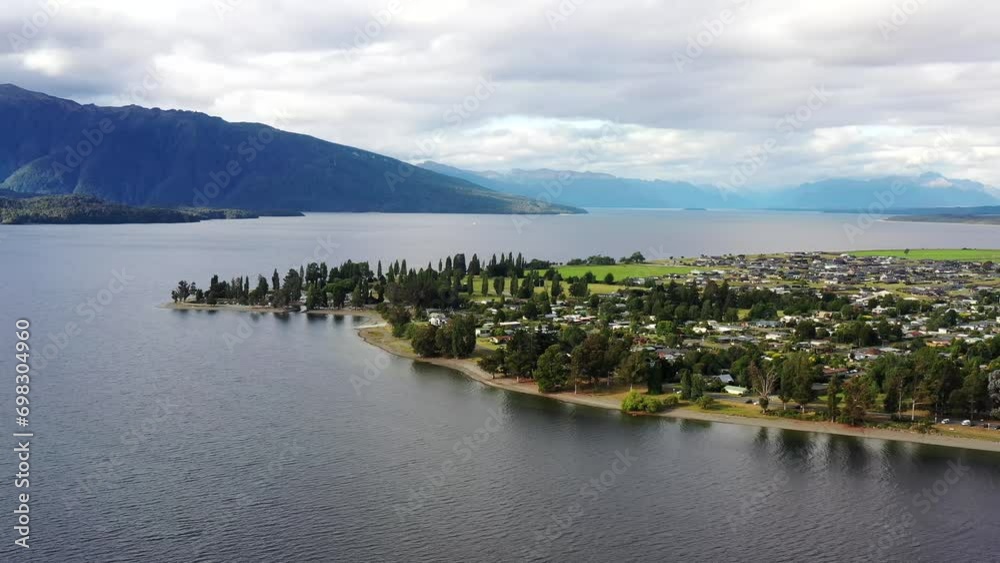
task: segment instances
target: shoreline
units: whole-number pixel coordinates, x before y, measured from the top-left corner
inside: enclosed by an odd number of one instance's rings
[[[776,417],[770,418],[756,418],[682,409],[675,409],[653,414],[635,413],[631,415],[732,424],[863,438],[914,443],[926,445],[957,448],[1000,453],[1000,442],[995,442],[942,435],[912,433],[908,431],[872,428],[857,428],[839,424],[804,421]],[[451,369],[487,386],[507,391],[546,398],[551,400],[621,412],[620,399],[599,395],[583,395],[566,392],[546,394],[539,392],[533,382],[519,383],[509,379],[495,379],[471,360],[450,358],[423,358],[410,351],[400,349],[398,344],[406,342],[371,328],[362,327],[356,331],[366,343],[398,357]]]
[[[481,368],[473,360],[450,358],[423,358],[414,353],[406,340],[394,337],[387,331],[384,319],[374,309],[329,309],[299,312],[276,308],[235,305],[213,305],[182,303],[166,303],[161,308],[176,310],[222,311],[294,314],[322,316],[350,316],[364,318],[377,324],[355,327],[355,333],[367,344],[397,357],[450,369],[484,385],[506,391],[545,398],[566,403],[620,412],[621,398],[607,395],[584,395],[565,392],[547,394],[539,392],[533,382],[520,383],[506,378],[497,379]],[[872,428],[859,428],[833,423],[804,421],[776,417],[760,418],[739,416],[678,408],[654,414],[632,413],[631,416],[645,416],[740,425],[910,443],[1000,453],[1000,442],[935,434],[922,434],[900,430]]]
[[[290,309],[232,304],[222,304],[210,305],[199,303],[166,303],[160,305],[159,308],[183,311],[228,311],[249,313],[298,314],[317,316],[347,316],[362,317],[377,323],[385,322],[377,311],[370,309],[320,309],[305,311],[298,311]]]

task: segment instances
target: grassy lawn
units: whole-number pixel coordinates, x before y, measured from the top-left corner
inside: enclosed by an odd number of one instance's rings
[[[958,426],[948,426],[936,425],[935,429],[939,434],[947,436],[952,436],[1000,442],[1000,431],[993,429],[988,430],[981,427],[974,428]]]
[[[713,407],[708,410],[704,410],[695,404],[686,401],[682,402],[682,406],[678,407],[683,410],[686,410],[751,418],[774,418],[762,413],[759,406],[749,405],[723,400],[719,400]]]
[[[609,294],[614,293],[622,289],[637,289],[641,290],[645,289],[641,287],[618,285],[613,285],[601,283],[592,283],[587,286],[591,294]],[[470,297],[477,299],[484,297],[481,292],[481,277],[476,276],[474,280],[473,285],[473,292]],[[538,287],[534,288],[536,293],[540,293],[549,290],[552,283],[546,280],[543,287]],[[491,279],[489,285],[488,293],[485,297],[489,298],[493,298],[497,297],[494,290],[493,284]],[[510,294],[511,279],[507,278],[504,290],[505,295],[509,298]],[[564,293],[564,298],[569,296],[569,283],[564,281],[562,285]],[[526,280],[522,279],[518,283],[522,283]]]
[[[913,249],[907,254],[905,250],[899,249],[897,250],[883,250],[850,252],[851,256],[862,257],[873,256],[902,258],[910,260],[950,260],[979,262],[980,261],[1000,261],[1000,250],[970,249]]]
[[[612,274],[616,280],[623,280],[629,278],[657,277],[667,275],[688,275],[694,268],[683,266],[671,266],[652,264],[620,264],[609,266],[564,266],[556,268],[564,280],[570,277],[581,277],[588,272],[592,272],[598,280],[603,280],[608,273]]]

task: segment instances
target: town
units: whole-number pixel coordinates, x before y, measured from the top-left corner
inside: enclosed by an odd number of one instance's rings
[[[275,270],[270,286],[262,275],[252,292],[247,278],[220,283],[215,277],[206,292],[182,281],[173,295],[175,302],[279,307],[321,314],[324,310],[377,309],[388,323],[392,338],[406,341],[416,357],[468,358],[492,378],[511,378],[549,394],[587,394],[617,401],[625,411],[660,412],[678,408],[695,408],[739,416],[773,416],[856,425],[876,425],[923,432],[949,431],[964,436],[996,440],[1000,402],[1000,291],[999,251],[899,251],[751,255],[648,260],[640,253],[618,259],[600,255],[559,264],[501,254],[488,260],[458,254],[415,271],[399,261],[372,271],[367,263],[347,263],[334,269],[318,263],[290,270],[282,282]]]

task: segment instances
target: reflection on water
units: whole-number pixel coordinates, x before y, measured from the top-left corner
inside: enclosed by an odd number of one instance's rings
[[[37,404],[38,461],[37,505],[41,547],[29,556],[0,547],[0,561],[512,561],[575,502],[581,507],[558,537],[545,543],[547,561],[997,561],[1000,521],[996,517],[1000,460],[995,454],[701,421],[637,417],[489,388],[442,368],[389,357],[360,341],[354,331],[360,319],[158,309],[180,278],[198,281],[300,266],[287,261],[311,252],[318,232],[346,241],[330,260],[403,258],[422,264],[444,253],[496,253],[497,241],[537,258],[627,254],[652,245],[678,255],[838,246],[842,216],[648,212],[537,219],[520,235],[505,217],[342,215],[152,226],[6,228],[0,263],[18,265],[20,276],[0,276],[4,294],[23,300],[0,309],[0,327],[29,312],[38,342],[76,320],[75,305],[106,286],[110,269],[133,271],[137,279],[32,379],[32,402]],[[996,231],[987,228],[939,225],[876,224],[861,242],[867,246],[990,246]],[[593,499],[580,493],[625,451],[639,459]],[[506,413],[498,432],[468,446],[493,412]],[[230,352],[223,337],[246,323],[253,329]],[[372,364],[382,366],[361,389],[354,384]],[[11,356],[0,354],[0,372],[12,372]],[[398,507],[417,507],[408,518],[400,518]],[[6,474],[17,472],[7,455]]]

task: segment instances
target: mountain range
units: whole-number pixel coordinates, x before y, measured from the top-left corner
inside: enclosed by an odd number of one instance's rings
[[[230,208],[256,210],[332,211],[514,213],[574,213],[582,210],[493,191],[468,181],[424,169],[375,153],[253,123],[232,123],[200,113],[133,106],[115,108],[81,104],[9,85],[0,85],[0,188],[19,193],[53,195],[73,194],[95,196],[105,201],[133,206]]]
[[[717,187],[664,180],[646,180],[622,178],[607,174],[543,169],[475,172],[430,161],[419,164],[424,168],[479,184],[500,192],[544,199],[562,204],[581,207],[642,208],[708,208],[843,211],[866,211],[876,204],[903,213],[907,210],[928,208],[989,206],[1000,204],[1000,191],[975,181],[950,179],[932,172],[911,176],[891,176],[869,179],[837,178],[776,189],[729,191]]]
[[[84,195],[127,206],[221,208],[246,210],[510,213],[581,213],[583,208],[709,208],[856,211],[882,206],[889,210],[1000,205],[1000,191],[975,181],[951,179],[935,173],[863,179],[835,178],[783,188],[734,191],[680,181],[631,179],[601,173],[552,170],[470,171],[430,161],[416,166],[376,153],[254,123],[231,123],[202,113],[131,106],[114,108],[85,105],[6,84],[0,86],[0,189],[27,195]]]

